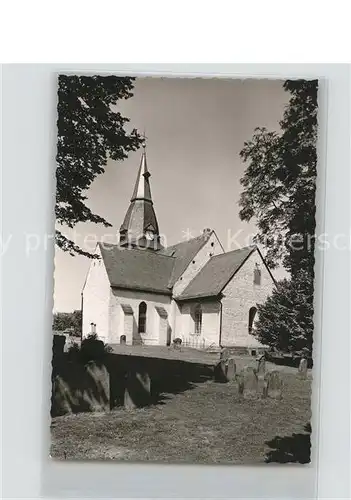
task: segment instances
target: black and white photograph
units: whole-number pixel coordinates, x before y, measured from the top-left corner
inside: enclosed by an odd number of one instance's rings
[[[54,300],[52,332],[51,458],[61,460],[250,465],[311,463],[311,393],[313,366],[315,249],[327,243],[315,235],[318,119],[318,79],[194,78],[61,73],[57,77],[57,117]]]

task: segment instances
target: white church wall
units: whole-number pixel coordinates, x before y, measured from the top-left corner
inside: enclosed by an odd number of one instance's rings
[[[220,304],[217,300],[213,302],[206,302],[202,304],[202,309],[203,313],[202,320],[202,330],[201,335],[206,339],[206,345],[210,344],[219,345],[220,319]]]
[[[170,324],[171,296],[133,290],[120,289],[114,288],[111,292],[110,313],[111,321],[109,339],[110,343],[120,343],[120,336],[124,334],[122,310],[121,304],[129,304],[133,311],[133,338],[134,342],[140,340],[147,345],[158,345],[160,342],[166,344],[167,339],[164,338],[163,325],[160,324],[160,317],[155,308],[155,306],[163,307],[168,313],[167,325]],[[147,304],[146,320],[146,333],[138,335],[138,327],[139,305],[143,301]]]
[[[201,303],[202,315],[202,323],[201,334],[195,334],[195,325],[193,312],[198,303],[196,301],[183,303],[180,307],[176,323],[176,335],[183,339],[185,342],[197,344],[201,347],[204,343],[206,347],[212,344],[219,346],[220,318],[220,303],[217,301],[206,301]]]
[[[224,253],[224,251],[219,241],[215,232],[213,232],[208,240],[195,256],[186,269],[182,275],[177,281],[174,285],[173,290],[173,295],[176,297],[183,292],[183,291],[188,285],[196,275],[204,266],[212,256]]]
[[[170,309],[169,325],[170,333],[170,341],[172,342],[173,339],[180,336],[181,330],[182,329],[181,322],[181,305],[176,302],[176,301],[172,299]]]
[[[233,346],[248,347],[257,345],[257,340],[248,332],[249,324],[249,311],[251,307],[257,307],[257,304],[262,304],[272,292],[275,286],[270,274],[264,264],[258,252],[256,250],[248,259],[228,284],[223,291],[222,306],[222,328],[221,343],[225,346]],[[254,283],[254,272],[257,262],[261,271],[261,284],[259,285]]]
[[[91,331],[91,323],[95,323],[98,337],[105,341],[108,341],[109,325],[109,307],[110,285],[106,270],[104,265],[102,259],[95,259],[91,261],[83,291],[83,312],[82,327],[83,337],[86,337]],[[97,246],[96,253],[101,254]]]
[[[191,316],[191,304],[185,303],[180,305],[179,314],[176,321],[176,336],[181,338],[184,340],[190,336],[194,331],[194,324],[193,320]]]

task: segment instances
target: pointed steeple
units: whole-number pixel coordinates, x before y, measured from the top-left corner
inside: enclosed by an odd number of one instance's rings
[[[140,165],[136,182],[134,189],[133,194],[131,201],[139,199],[144,199],[152,202],[150,185],[149,182],[149,178],[151,175],[147,169],[146,150],[145,146],[143,145],[144,150],[143,151]]]
[[[149,179],[151,175],[147,168],[146,147],[144,142],[140,165],[130,205],[120,229],[120,245],[123,246],[146,248],[157,250],[161,248],[158,224],[154,210]]]

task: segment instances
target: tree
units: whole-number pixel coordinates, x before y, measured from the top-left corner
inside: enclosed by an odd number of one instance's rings
[[[283,352],[293,352],[302,354],[305,350],[310,356],[312,352],[313,322],[313,281],[310,274],[304,270],[300,270],[295,274],[294,279],[286,279],[280,282],[278,286],[264,304],[258,306],[258,319],[255,325],[255,335],[259,341],[266,345],[274,347]]]
[[[92,76],[60,75],[58,81],[58,118],[57,123],[58,133],[56,177],[57,181],[56,196],[56,220],[58,224],[73,228],[78,222],[91,222],[103,225],[107,227],[112,225],[101,216],[92,212],[85,202],[87,198],[84,194],[98,175],[104,173],[108,158],[115,160],[123,160],[127,157],[129,152],[138,149],[143,139],[134,128],[129,134],[125,129],[129,119],[121,115],[116,107],[119,99],[129,99],[133,95],[132,91],[135,78],[111,76]],[[91,253],[85,251],[57,229],[56,234],[56,243],[62,250],[67,251],[72,255],[79,254],[92,257]]]
[[[264,244],[267,250],[266,262],[273,268],[282,261],[285,268],[293,274],[303,267],[313,274],[314,256],[315,206],[317,117],[317,81],[297,80],[287,80],[284,84],[284,89],[292,95],[280,123],[281,133],[270,132],[263,128],[257,128],[251,140],[245,143],[240,155],[249,164],[241,181],[244,188],[240,198],[240,216],[242,220],[249,221],[255,217],[258,228],[257,241]]]
[[[71,327],[71,313],[57,312],[59,313],[54,313],[53,318],[53,329],[58,331],[62,331],[67,329]]]
[[[245,143],[240,155],[248,165],[241,182],[244,189],[240,198],[240,218],[245,221],[256,220],[258,229],[256,241],[264,245],[267,251],[266,260],[269,266],[273,268],[281,263],[290,273],[291,278],[277,284],[277,288],[264,304],[258,307],[259,318],[255,326],[255,335],[263,343],[287,352],[300,352],[305,348],[310,354],[312,350],[313,312],[314,248],[315,244],[315,208],[317,117],[317,81],[295,80],[287,80],[284,84],[284,88],[291,96],[280,125],[282,133],[270,132],[263,128],[256,128],[251,140]]]
[[[69,313],[61,312],[55,313],[53,319],[53,330],[61,331],[69,329],[73,329],[73,335],[77,336],[81,336],[82,328],[82,310],[76,310]]]

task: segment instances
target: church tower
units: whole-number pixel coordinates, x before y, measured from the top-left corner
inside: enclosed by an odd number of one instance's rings
[[[120,246],[125,246],[143,248],[148,248],[154,250],[158,250],[163,247],[160,242],[160,238],[158,225],[151,195],[150,182],[149,180],[151,175],[148,170],[146,156],[146,146],[144,142],[142,156],[136,182],[131,200],[130,205],[124,219],[123,223],[120,228]]]

